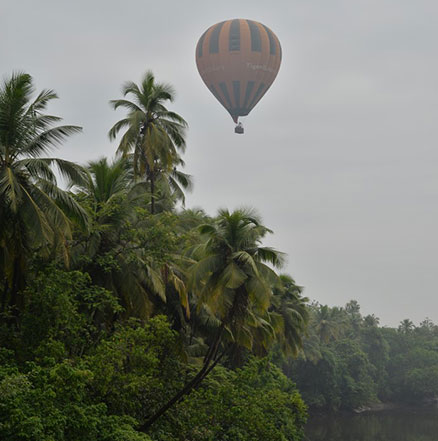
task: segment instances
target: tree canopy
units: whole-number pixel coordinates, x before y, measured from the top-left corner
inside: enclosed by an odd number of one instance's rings
[[[190,177],[182,172],[187,122],[165,106],[173,101],[173,87],[158,82],[149,70],[138,86],[132,82],[124,84],[123,99],[111,101],[113,107],[127,110],[129,114],[110,129],[111,140],[124,130],[114,159],[98,158],[83,166],[44,155],[69,136],[80,131],[78,126],[60,126],[60,118],[44,113],[56,93],[45,89],[32,100],[34,88],[31,76],[20,72],[7,79],[0,90],[0,291],[0,438],[6,440],[174,441],[181,440],[301,440],[307,409],[295,386],[273,362],[272,350],[295,355],[301,346],[307,319],[306,300],[290,276],[276,274],[284,259],[281,253],[262,244],[269,230],[252,208],[220,211],[213,217],[200,210],[184,210],[180,204],[191,185]],[[57,186],[57,172],[67,179],[68,191]]]
[[[308,405],[311,410],[357,410],[378,402],[425,403],[438,397],[438,327],[428,319],[418,326],[406,318],[397,329],[380,327],[376,315],[363,316],[356,300],[337,308],[310,302],[292,276],[281,272],[285,255],[263,243],[271,232],[254,208],[222,209],[212,216],[199,209],[185,209],[181,202],[192,181],[182,171],[187,125],[184,119],[164,106],[173,101],[173,87],[158,82],[149,70],[138,87],[134,82],[125,83],[122,99],[111,102],[129,113],[110,130],[111,140],[124,131],[113,159],[99,157],[82,166],[46,154],[81,128],[71,125],[60,125],[60,118],[46,113],[49,103],[58,96],[50,89],[35,95],[32,77],[19,72],[6,79],[0,88],[0,439],[10,441],[147,441],[302,440]],[[67,179],[68,190],[60,187],[56,178],[60,175]]]

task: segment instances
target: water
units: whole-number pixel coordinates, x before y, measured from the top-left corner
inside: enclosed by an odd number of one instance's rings
[[[306,436],[305,440],[310,441],[438,441],[438,407],[426,408],[384,411],[354,415],[341,415],[310,418],[306,428]]]

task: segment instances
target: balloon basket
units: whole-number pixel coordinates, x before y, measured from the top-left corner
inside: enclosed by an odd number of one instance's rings
[[[244,129],[240,122],[235,128],[234,131],[237,134],[244,134]]]

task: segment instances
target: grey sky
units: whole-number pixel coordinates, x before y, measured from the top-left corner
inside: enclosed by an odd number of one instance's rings
[[[84,126],[84,133],[71,139],[57,155],[83,163],[104,155],[112,156],[117,145],[109,143],[106,132],[122,114],[111,110],[107,101],[120,97],[120,85],[127,80],[139,81],[146,69],[152,69],[158,80],[173,83],[178,95],[172,109],[183,115],[190,124],[185,170],[195,176],[195,190],[188,198],[188,207],[201,206],[213,215],[219,207],[255,206],[275,233],[268,242],[289,255],[287,270],[303,286],[308,297],[332,305],[341,305],[353,298],[360,302],[363,313],[375,313],[386,325],[394,325],[407,316],[417,323],[427,316],[438,323],[438,292],[435,279],[438,273],[438,191],[436,118],[438,114],[437,2],[430,0],[354,0],[228,1],[98,1],[0,0],[0,72],[4,76],[17,69],[32,73],[38,89],[55,88],[61,98],[50,110],[64,117],[66,122]],[[282,43],[283,61],[276,82],[245,121],[245,136],[234,135],[232,119],[205,87],[196,70],[193,50],[202,32],[212,24],[230,18],[250,18],[264,23],[274,31]]]

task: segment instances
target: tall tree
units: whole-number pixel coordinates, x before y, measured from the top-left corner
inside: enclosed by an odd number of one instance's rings
[[[174,91],[171,85],[156,82],[152,71],[147,71],[142,80],[140,86],[132,82],[125,83],[122,89],[123,96],[132,96],[132,101],[125,98],[110,101],[114,109],[121,107],[128,111],[127,117],[115,123],[109,132],[110,139],[115,139],[120,131],[125,130],[118,147],[118,153],[132,158],[134,176],[135,180],[144,179],[148,183],[151,196],[150,213],[155,214],[156,187],[159,180],[164,180],[168,187],[176,192],[177,196],[183,197],[182,189],[190,188],[191,182],[189,176],[177,170],[178,165],[183,167],[184,163],[180,155],[185,149],[185,130],[188,124],[180,115],[167,109],[165,105],[167,101],[173,102],[174,96]]]
[[[275,323],[277,337],[285,354],[290,354],[296,356],[303,345],[303,336],[309,320],[309,315],[307,307],[309,299],[302,296],[302,288],[296,284],[291,276],[284,274],[280,274],[280,285],[275,287],[273,291],[274,295],[271,303],[270,312],[271,321]]]
[[[405,319],[401,321],[398,328],[398,331],[405,334],[410,334],[415,328],[415,326],[413,322],[409,319]]]
[[[351,330],[353,336],[357,336],[363,320],[362,316],[360,312],[360,307],[359,303],[355,300],[351,300],[346,304],[344,308]]]
[[[343,335],[348,325],[345,311],[341,308],[335,307],[331,308],[326,305],[317,305],[314,316],[314,320],[316,321],[316,331],[322,343],[327,343],[338,338]]]
[[[142,425],[141,429],[146,430],[162,415],[199,384],[225,355],[231,343],[250,349],[254,346],[256,338],[261,336],[272,342],[275,338],[275,332],[268,319],[268,312],[272,297],[272,286],[278,282],[278,277],[268,264],[279,268],[283,262],[282,254],[271,248],[261,246],[261,241],[270,230],[262,225],[260,218],[253,210],[241,209],[231,213],[227,210],[220,210],[218,216],[213,223],[205,224],[198,227],[207,240],[193,250],[193,256],[197,261],[191,269],[191,286],[196,297],[197,309],[207,311],[211,321],[217,325],[207,340],[208,349],[205,353],[201,369],[177,394]]]
[[[71,162],[51,157],[41,157],[69,136],[80,131],[80,127],[68,125],[56,126],[61,118],[43,113],[49,102],[57,97],[56,93],[49,89],[41,91],[33,101],[34,88],[31,75],[23,73],[15,73],[0,86],[0,279],[3,286],[3,304],[16,302],[16,296],[25,279],[25,269],[30,256],[36,251],[47,254],[57,249],[62,250],[65,260],[69,259],[65,240],[71,237],[71,220],[75,219],[83,224],[87,222],[87,215],[70,193],[59,188],[56,177],[51,167],[55,165],[62,176],[75,182],[81,182],[83,178],[83,169]]]
[[[81,234],[78,232],[74,255],[78,266],[89,273],[96,284],[103,286],[117,294],[125,308],[127,314],[145,318],[151,315],[153,308],[153,297],[158,296],[165,300],[165,284],[161,277],[160,264],[147,253],[156,251],[146,246],[148,242],[143,224],[147,221],[148,213],[144,208],[145,216],[141,212],[144,205],[144,193],[137,191],[132,181],[132,172],[126,159],[120,158],[110,163],[105,158],[88,163],[87,178],[82,185],[76,186],[78,200],[87,208],[91,222],[90,228]]]

